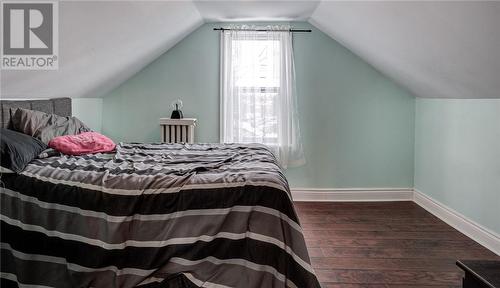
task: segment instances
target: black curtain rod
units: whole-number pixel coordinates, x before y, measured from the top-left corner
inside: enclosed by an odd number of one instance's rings
[[[220,27],[222,28],[213,28],[213,30],[218,31],[248,31],[267,32],[312,32],[312,30],[310,29],[291,29],[281,30],[263,29],[236,29],[224,28]]]

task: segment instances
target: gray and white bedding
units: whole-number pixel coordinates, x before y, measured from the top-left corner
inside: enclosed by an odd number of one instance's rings
[[[294,209],[286,179],[271,152],[261,145],[179,144],[126,144],[120,143],[115,153],[78,156],[57,156],[34,160],[19,174],[3,174],[1,197],[1,287],[102,287],[320,287],[310,263],[302,232]]]

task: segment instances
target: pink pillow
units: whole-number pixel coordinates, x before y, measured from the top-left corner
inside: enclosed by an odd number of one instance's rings
[[[112,140],[105,136],[96,132],[85,132],[80,134],[74,135],[68,135],[56,137],[49,141],[49,147],[53,148],[65,154],[72,155],[79,155],[92,153],[105,152],[110,152],[114,150],[116,146]]]

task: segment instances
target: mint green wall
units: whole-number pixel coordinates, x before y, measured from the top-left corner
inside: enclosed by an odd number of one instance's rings
[[[294,33],[294,43],[298,96],[298,109],[307,162],[305,166],[288,170],[287,175],[292,187],[332,188],[349,187],[413,187],[414,98],[342,46],[307,23],[294,23],[295,27],[311,28],[313,33]],[[205,24],[139,73],[103,98],[103,132],[118,141],[160,141],[158,118],[170,116],[170,103],[179,97],[183,100],[185,117],[198,117],[197,142],[219,142],[219,34],[211,29],[221,24]]]
[[[103,98],[72,98],[72,114],[81,120],[92,129],[100,133],[102,129],[102,118]]]
[[[420,191],[491,230],[500,233],[500,99],[416,99],[416,133],[415,156],[415,187]]]

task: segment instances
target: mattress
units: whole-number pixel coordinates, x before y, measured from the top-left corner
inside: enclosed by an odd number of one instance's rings
[[[293,204],[287,182],[272,153],[262,145],[214,144],[161,144],[119,143],[115,153],[77,156],[60,156],[33,160],[21,174],[2,174],[2,181],[5,186],[1,192],[1,287],[33,285],[41,287],[320,287],[311,265],[300,225]]]

